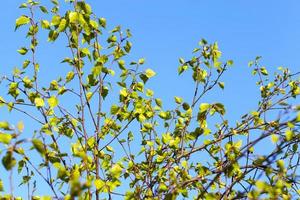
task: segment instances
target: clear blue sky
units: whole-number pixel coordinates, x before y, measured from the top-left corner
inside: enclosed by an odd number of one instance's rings
[[[287,66],[293,71],[300,71],[300,17],[299,13],[300,5],[300,0],[289,0],[285,1],[277,0],[260,0],[244,1],[240,0],[220,1],[188,0],[184,1],[171,0],[111,0],[107,1],[93,0],[88,0],[96,14],[107,19],[110,28],[116,25],[131,29],[133,36],[133,50],[130,57],[136,59],[142,57],[146,57],[146,66],[155,70],[158,74],[151,82],[149,86],[155,91],[155,95],[162,98],[166,102],[173,102],[173,96],[181,96],[189,100],[192,95],[192,86],[188,76],[177,77],[178,57],[190,58],[193,49],[201,38],[205,38],[210,42],[218,41],[220,49],[223,53],[224,60],[232,58],[235,62],[234,67],[230,69],[224,79],[226,85],[224,93],[219,90],[208,97],[206,101],[223,101],[227,108],[228,113],[227,117],[232,120],[237,120],[240,115],[256,107],[256,98],[259,92],[255,84],[255,80],[251,75],[251,70],[247,67],[247,63],[258,55],[263,56],[262,63],[273,72],[278,66]],[[22,59],[15,50],[26,44],[21,32],[14,32],[15,19],[22,14],[22,10],[16,8],[22,2],[18,0],[3,0],[1,4],[2,10],[0,14],[0,75],[10,72],[14,66],[20,65]],[[52,50],[42,47],[39,59],[49,66],[53,65],[53,69],[60,69],[59,62],[66,49],[61,46]],[[15,123],[24,117],[20,115],[12,115],[0,114],[0,121],[8,118],[10,122]],[[0,175],[4,172],[0,167]],[[47,70],[43,75],[50,74]],[[2,89],[0,95],[4,95]],[[3,108],[0,112],[4,113]],[[41,2],[49,2],[45,0]]]

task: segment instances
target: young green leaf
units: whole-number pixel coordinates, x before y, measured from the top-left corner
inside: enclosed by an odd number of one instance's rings
[[[15,30],[16,30],[21,26],[29,23],[30,22],[30,18],[27,16],[23,15],[21,16],[17,19],[16,20]]]
[[[156,73],[151,69],[146,69],[145,74],[147,77],[148,78],[150,78],[156,75]]]
[[[0,131],[0,143],[7,144],[9,144],[12,138],[12,135],[11,134],[1,133]]]
[[[54,96],[52,96],[47,100],[50,107],[51,108],[52,108],[56,107],[59,103],[58,99]]]
[[[32,143],[34,148],[41,154],[44,155],[46,151],[44,145],[42,141],[38,139],[32,139]]]
[[[45,104],[43,99],[38,97],[39,98],[35,98],[34,102],[35,102],[36,107],[43,107]]]

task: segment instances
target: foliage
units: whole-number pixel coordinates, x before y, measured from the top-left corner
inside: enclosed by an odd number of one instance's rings
[[[259,63],[259,56],[249,64],[258,80],[257,84],[261,94],[256,109],[243,115],[239,121],[235,123],[226,120],[226,107],[220,102],[202,102],[203,97],[218,87],[224,90],[225,84],[221,80],[223,75],[233,63],[231,60],[224,62],[220,61],[221,55],[217,43],[210,44],[203,39],[193,52],[193,56],[187,60],[180,58],[179,74],[189,73],[195,86],[192,101],[179,97],[174,98],[175,109],[165,110],[161,99],[155,97],[153,91],[146,88],[146,82],[157,74],[151,69],[143,69],[144,59],[133,62],[127,62],[126,55],[131,51],[130,30],[123,31],[119,25],[110,31],[106,31],[106,20],[96,16],[89,4],[83,1],[70,0],[65,3],[71,5],[71,9],[64,12],[60,11],[58,0],[51,0],[52,8],[45,7],[32,0],[28,0],[19,7],[28,11],[30,15],[22,15],[16,21],[15,29],[27,29],[26,37],[31,41],[29,47],[21,47],[18,51],[24,59],[23,66],[14,70],[13,75],[3,77],[2,84],[7,84],[8,95],[0,98],[0,106],[6,107],[11,112],[21,112],[36,124],[36,130],[31,130],[31,135],[23,133],[24,125],[20,121],[15,127],[7,122],[0,122],[0,142],[3,148],[1,155],[3,167],[11,174],[10,183],[14,184],[12,172],[17,170],[23,187],[28,187],[28,199],[72,199],[76,198],[81,199],[174,199],[178,198],[213,199],[261,199],[291,199],[299,196],[299,144],[300,105],[293,103],[300,92],[298,73],[292,74],[287,68],[281,68],[272,76]],[[37,56],[39,32],[46,32],[51,43],[63,37],[71,56],[62,58],[62,63],[66,63],[70,66],[69,71],[46,85],[41,83],[39,72],[40,67]],[[40,197],[35,194],[36,186],[43,183],[36,183],[37,175],[52,192]],[[1,199],[10,199],[14,194],[12,189],[8,192],[0,180],[0,189],[8,194],[2,195]],[[39,20],[35,17],[35,13],[52,18]],[[260,146],[267,144],[268,148],[262,151]]]

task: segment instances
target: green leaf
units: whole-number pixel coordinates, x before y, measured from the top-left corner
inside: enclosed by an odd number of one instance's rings
[[[223,82],[218,82],[219,87],[222,89],[224,89],[225,85],[225,83]]]
[[[156,73],[151,69],[146,69],[145,74],[147,77],[148,78],[150,78],[156,75]]]
[[[265,67],[261,67],[263,68],[260,68],[261,73],[266,76],[268,75],[268,72]]]
[[[166,112],[162,111],[159,113],[159,117],[165,120],[169,120],[171,117],[171,115],[169,111]]]
[[[127,88],[124,88],[120,90],[120,94],[121,96],[126,97],[128,94],[127,90],[125,89]]]
[[[180,75],[181,74],[188,69],[188,66],[186,65],[181,65],[183,66],[179,66],[178,69],[178,74]]]
[[[76,23],[78,20],[78,13],[76,12],[71,12],[70,11],[69,16],[70,23]]]
[[[99,21],[99,25],[103,27],[104,28],[106,28],[106,19],[104,18],[100,18]]]
[[[280,167],[280,170],[284,170],[285,167],[284,160],[277,160],[277,165],[279,169]]]
[[[0,96],[0,107],[4,106],[5,104],[5,99],[4,101],[3,97]]]
[[[96,30],[99,28],[97,27],[99,27],[97,22],[93,20],[90,20],[89,24]]]
[[[4,191],[3,182],[0,178],[0,192],[3,192]]]
[[[24,47],[20,48],[22,49],[17,50],[21,55],[25,55],[28,51],[28,49]]]
[[[35,98],[34,102],[35,102],[36,107],[43,107],[45,104],[43,99],[38,97],[39,98]]]
[[[45,154],[45,149],[44,145],[42,141],[38,139],[32,139],[32,143],[34,148],[40,153],[43,155]]]
[[[59,4],[58,0],[51,0],[51,1],[54,5],[58,6]]]
[[[147,89],[146,92],[146,96],[151,97],[154,95],[154,91],[149,89]]]
[[[91,14],[92,12],[91,6],[88,4],[82,1],[78,2],[77,4],[81,10],[83,10],[85,14]]]
[[[41,20],[41,27],[44,29],[50,29],[50,22],[46,20]]]
[[[204,112],[208,110],[210,108],[210,104],[206,103],[202,103],[201,105],[200,103],[200,112]]]
[[[232,66],[234,63],[234,61],[232,60],[228,60],[227,63],[228,66]]]
[[[29,60],[25,60],[23,63],[23,64],[22,68],[25,69],[27,68],[30,63],[30,61]]]
[[[52,108],[56,107],[59,103],[58,99],[54,96],[52,96],[47,100],[50,107],[51,108]]]
[[[111,168],[110,171],[111,175],[115,178],[119,178],[122,172],[123,168],[118,164],[114,164]]]
[[[12,138],[12,135],[11,134],[1,133],[0,131],[0,143],[7,144],[9,144]]]
[[[94,182],[94,184],[97,190],[98,190],[102,189],[105,185],[105,182],[100,179],[96,179]]]
[[[121,70],[125,70],[126,69],[125,66],[125,61],[123,60],[118,60],[118,65]]]
[[[185,160],[184,159],[181,163],[181,167],[182,165],[186,170],[188,167],[188,162]]]
[[[107,40],[108,43],[113,43],[117,41],[117,37],[115,35],[111,35]]]
[[[129,53],[132,47],[132,43],[128,41],[126,41],[126,45],[124,46],[124,50],[128,53]]]
[[[106,146],[106,150],[110,152],[114,152],[114,149],[110,146]]]
[[[285,136],[287,141],[293,140],[292,139],[294,135],[293,131],[289,129],[287,131],[286,129]]]
[[[171,133],[165,133],[163,134],[162,135],[162,142],[165,144],[169,144],[169,142],[174,138],[169,134]]]
[[[219,113],[222,115],[224,115],[226,111],[224,105],[220,103],[215,103],[214,105],[213,103],[213,108]]]
[[[158,163],[162,163],[164,161],[165,157],[166,156],[162,155],[164,156],[158,155],[156,159],[157,164]]]
[[[276,144],[278,141],[279,140],[278,135],[274,134],[273,135],[272,133],[271,138],[272,143]]]
[[[185,101],[182,105],[183,109],[186,111],[190,109],[190,105],[186,102]]]
[[[158,98],[156,98],[155,101],[156,105],[160,107],[162,107],[162,100]]]
[[[2,163],[4,167],[7,171],[12,169],[16,164],[16,160],[13,156],[11,151],[7,151],[6,155],[2,158]]]
[[[179,62],[180,64],[184,64],[185,62],[183,58],[179,58]]]
[[[19,7],[20,8],[27,8],[28,7],[26,3],[22,3]]]
[[[16,20],[15,30],[16,30],[21,26],[29,23],[30,22],[30,18],[27,16],[23,15],[21,16],[17,19]]]
[[[160,183],[159,186],[159,188],[158,188],[160,192],[165,191],[169,190],[168,189],[167,185],[164,183]]]
[[[44,13],[48,13],[48,11],[46,7],[44,6],[39,6],[40,10]]]
[[[55,41],[59,35],[60,34],[56,31],[54,30],[50,30],[52,31],[49,31],[48,37],[48,41]]]
[[[145,63],[145,59],[143,58],[142,58],[138,60],[138,62],[141,66],[142,65]]]
[[[118,113],[119,107],[116,105],[112,105],[111,110],[110,111],[112,115],[114,115]]]
[[[70,82],[72,79],[73,81],[73,79],[75,75],[73,71],[69,71],[71,72],[68,72],[66,78],[66,82]]]
[[[43,196],[42,195],[41,200],[51,200],[54,199],[50,196]]]
[[[51,24],[53,26],[57,26],[61,23],[60,22],[61,17],[57,15],[55,15],[52,17]]]
[[[62,180],[66,180],[67,175],[67,171],[65,167],[61,165],[59,165],[58,168],[57,174],[57,178],[61,179]]]
[[[174,97],[175,101],[177,104],[181,104],[183,100],[181,97],[176,97],[178,96]]]
[[[261,181],[256,181],[255,185],[260,191],[264,190],[265,186],[266,186],[265,182]]]
[[[0,121],[0,129],[7,130],[11,130],[8,122],[4,121]]]
[[[60,32],[62,32],[66,29],[67,25],[67,20],[63,18],[62,20],[61,18],[61,20],[58,27],[57,31]]]
[[[90,101],[93,95],[93,92],[87,92],[86,95],[87,101]]]

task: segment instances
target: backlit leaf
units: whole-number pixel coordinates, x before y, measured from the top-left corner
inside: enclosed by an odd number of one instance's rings
[[[30,18],[27,16],[23,15],[21,16],[17,19],[16,20],[15,30],[16,30],[21,26],[29,23],[30,22]]]
[[[36,107],[43,107],[45,104],[43,99],[41,98],[35,98],[34,102],[35,102]]]
[[[147,69],[145,72],[145,75],[148,77],[146,78],[150,78],[156,75],[156,73],[151,69]]]

